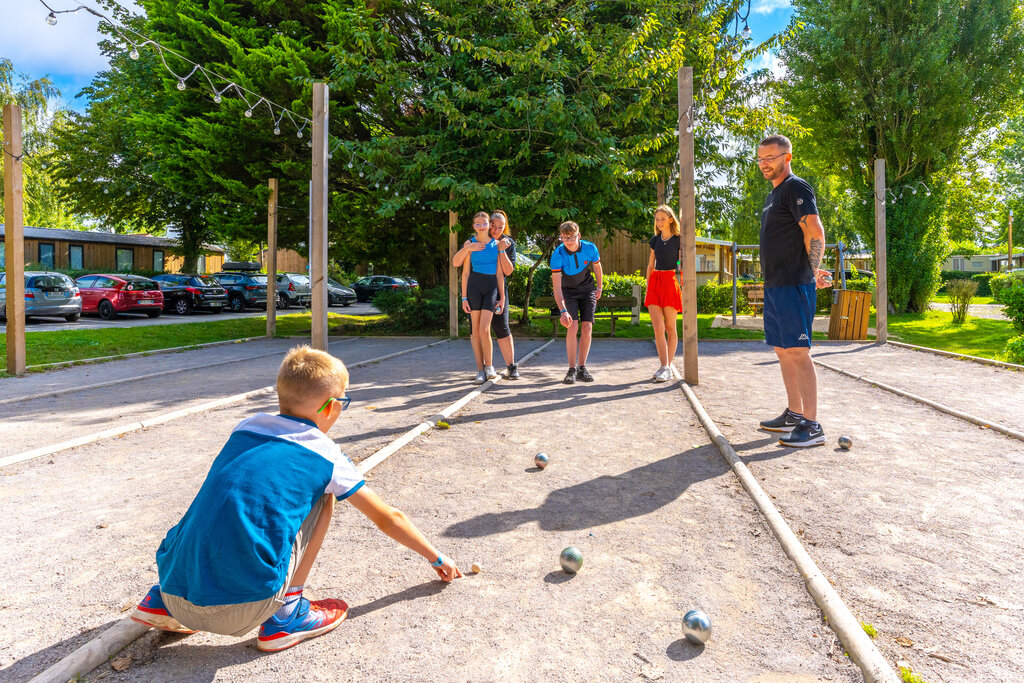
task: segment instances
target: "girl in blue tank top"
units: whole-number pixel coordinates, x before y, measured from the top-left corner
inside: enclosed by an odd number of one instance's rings
[[[463,311],[471,317],[471,341],[477,370],[475,382],[481,384],[498,376],[493,367],[493,343],[491,337],[491,324],[493,316],[501,313],[505,306],[504,274],[498,266],[499,252],[505,249],[507,245],[491,238],[489,234],[490,227],[489,213],[479,212],[474,216],[473,223],[475,234],[453,258],[453,267],[463,267],[461,282],[461,303]]]

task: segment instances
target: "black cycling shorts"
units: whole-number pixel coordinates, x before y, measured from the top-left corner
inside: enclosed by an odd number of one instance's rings
[[[511,335],[509,320],[509,299],[508,290],[506,286],[505,297],[505,305],[501,313],[493,316],[491,323],[492,331],[496,339],[503,339]]]
[[[596,288],[590,288],[585,290],[577,291],[569,289],[563,289],[564,303],[566,309],[572,318],[581,322],[586,322],[593,323],[596,309],[597,299],[597,295]]]
[[[475,272],[471,272],[467,284],[467,298],[471,310],[484,310],[493,311],[497,305],[498,299],[497,275],[490,275]]]

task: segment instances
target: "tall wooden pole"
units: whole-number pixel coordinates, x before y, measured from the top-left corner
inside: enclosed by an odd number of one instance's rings
[[[25,268],[23,226],[24,222],[23,203],[24,198],[22,157],[22,114],[20,106],[9,104],[3,106],[3,153],[5,216],[6,321],[6,348],[7,352],[6,373],[19,376],[26,372],[24,266]]]
[[[272,177],[269,181],[270,196],[268,202],[268,215],[267,258],[265,263],[267,274],[267,306],[266,333],[268,337],[273,337],[276,333],[276,319],[277,285],[276,281],[277,267],[277,234],[279,187],[278,179]]]
[[[698,362],[696,256],[695,191],[693,115],[693,68],[684,66],[680,68],[678,76],[678,94],[679,164],[680,168],[679,189],[681,232],[682,289],[683,309],[682,316],[683,338],[683,379],[690,385],[698,385]]]
[[[886,198],[885,159],[876,159],[874,166],[875,222],[876,311],[876,341],[884,344],[887,340],[887,310],[888,306],[887,283],[886,238]]]
[[[1013,244],[1013,212],[1011,208],[1009,211],[1008,224],[1008,258],[1007,271],[1012,270],[1014,265],[1013,262],[1013,251],[1014,253]]]
[[[318,350],[327,351],[328,327],[327,252],[327,200],[328,140],[328,86],[324,83],[314,83],[313,88],[313,126],[312,193],[312,232],[309,251],[310,259],[310,277],[312,292],[311,317],[311,345]]]
[[[451,263],[458,249],[458,235],[457,231],[458,219],[458,213],[453,211],[449,210],[449,254],[448,258],[449,276],[449,334],[451,338],[458,338],[458,322],[460,285],[458,277],[458,269]],[[452,201],[455,197],[451,192],[448,200]]]

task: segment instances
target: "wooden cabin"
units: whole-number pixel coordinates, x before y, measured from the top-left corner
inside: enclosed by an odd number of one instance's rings
[[[609,236],[590,237],[584,233],[583,238],[594,242],[600,252],[603,271],[607,273],[630,274],[638,272],[645,274],[651,249],[647,240],[636,239],[624,233],[617,233]],[[696,236],[696,265],[698,286],[714,281],[721,283],[731,280],[731,242]]]
[[[25,226],[24,231],[25,264],[40,264],[45,268],[103,271],[150,270],[173,273],[183,270],[183,260],[178,251],[178,242],[172,239],[141,234],[118,234],[102,232],[31,227]],[[224,250],[215,247],[205,246],[199,260],[197,273],[212,273],[220,271],[225,258]],[[0,268],[6,261],[3,244],[0,240]],[[0,239],[4,234],[4,226],[0,223]]]

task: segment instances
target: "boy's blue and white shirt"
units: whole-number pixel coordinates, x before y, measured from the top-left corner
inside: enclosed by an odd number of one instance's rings
[[[260,413],[239,423],[211,467],[203,485],[180,522],[169,531],[156,553],[161,591],[202,606],[235,604],[263,600],[277,593],[287,578],[294,542],[299,529],[319,497],[329,492],[342,501],[366,484],[359,471],[334,442],[310,421],[286,416]]]

